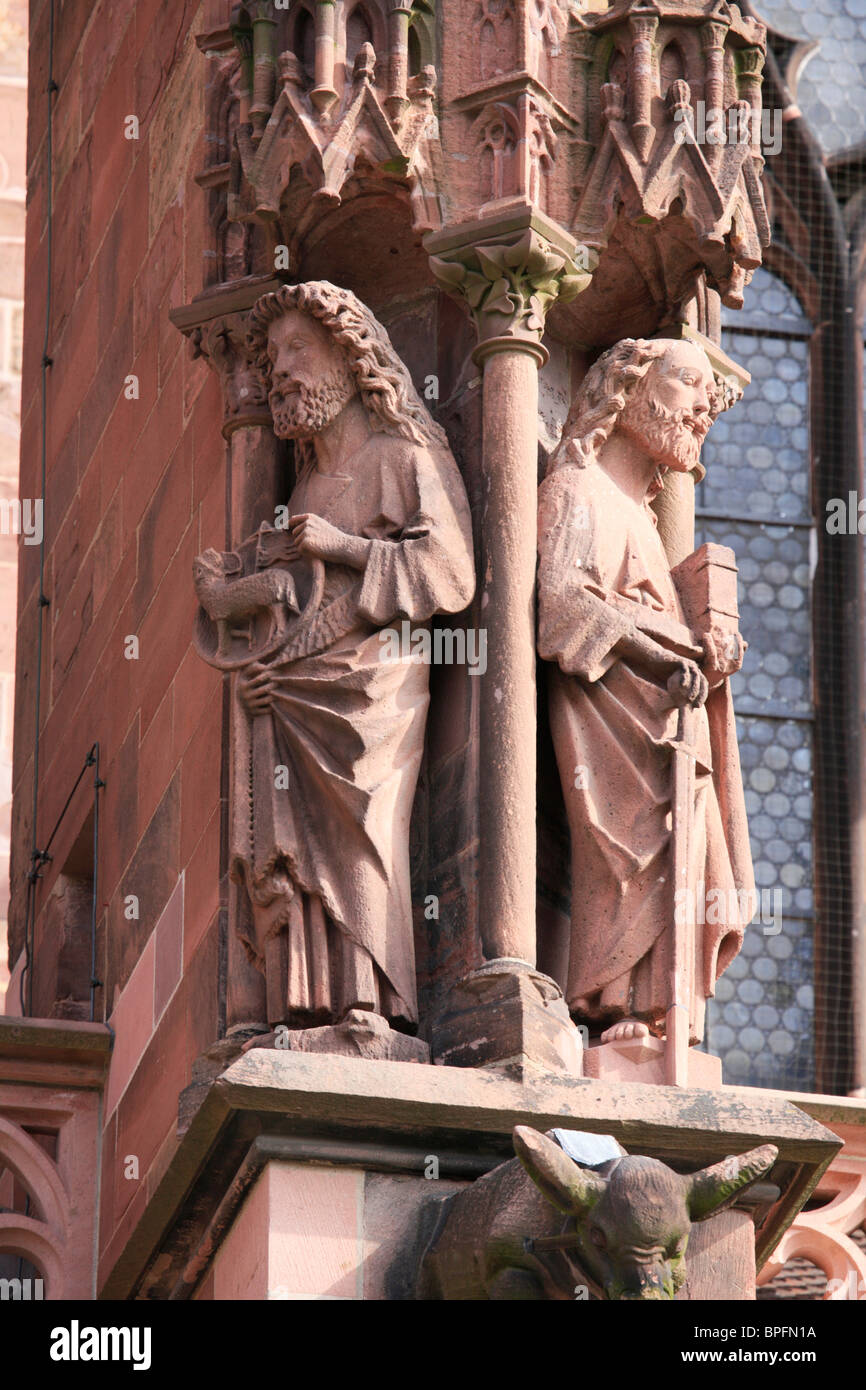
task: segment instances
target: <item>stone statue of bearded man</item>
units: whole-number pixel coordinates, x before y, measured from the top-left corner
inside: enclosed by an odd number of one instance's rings
[[[663,488],[665,472],[697,470],[701,445],[721,403],[707,356],[697,344],[678,340],[623,340],[591,367],[577,394],[539,495],[539,653],[550,662],[550,719],[571,834],[572,918],[566,999],[573,1014],[605,1028],[604,1041],[664,1031],[672,990],[675,906],[672,866],[672,761],[682,705],[692,710],[693,800],[689,808],[689,883],[695,892],[720,892],[726,911],[692,917],[689,1042],[702,1038],[706,998],[714,993],[715,981],[739,950],[754,891],[738,753],[727,676],[742,664],[743,644],[736,627],[723,645],[691,621],[688,587],[699,567],[687,560],[672,573],[649,502]]]
[[[276,559],[297,573],[318,563],[321,590],[314,611],[308,605],[271,658],[247,665],[237,676],[231,873],[248,892],[253,918],[244,945],[266,977],[268,1022],[298,1027],[338,1024],[353,1010],[380,1016],[401,1031],[413,1031],[417,1018],[409,863],[409,822],[422,753],[428,701],[428,667],[409,656],[386,659],[380,631],[397,619],[425,625],[435,613],[459,613],[472,600],[475,583],[470,515],[464,487],[444,434],[425,410],[383,327],[353,294],[322,281],[283,287],[259,300],[251,313],[249,345],[267,384],[276,435],[294,442],[296,482],[288,504],[287,526],[260,532],[257,571]]]

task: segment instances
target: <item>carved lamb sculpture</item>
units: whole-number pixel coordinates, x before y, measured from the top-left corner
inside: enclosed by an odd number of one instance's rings
[[[590,1163],[577,1162],[552,1138],[520,1125],[512,1133],[517,1158],[503,1164],[444,1202],[441,1216],[423,1260],[419,1296],[426,1299],[467,1300],[573,1299],[580,1284],[595,1296],[611,1300],[671,1300],[686,1278],[684,1258],[692,1223],[712,1216],[771,1168],[779,1151],[770,1143],[685,1177],[654,1158],[628,1155],[610,1138],[555,1130],[574,1151],[588,1153]],[[616,1153],[600,1163],[597,1158]]]
[[[262,609],[270,610],[273,636],[281,636],[287,629],[289,612],[298,613],[299,607],[293,578],[285,568],[273,568],[233,579],[228,576],[241,568],[240,558],[235,552],[221,553],[209,547],[193,563],[194,585],[199,602],[218,628],[218,657],[229,656],[231,624],[254,617]]]

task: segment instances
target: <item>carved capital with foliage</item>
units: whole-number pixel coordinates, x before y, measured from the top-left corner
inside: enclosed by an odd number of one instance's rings
[[[542,364],[548,354],[541,344],[547,312],[556,300],[569,301],[588,286],[597,260],[593,252],[560,246],[531,225],[496,240],[463,244],[430,256],[434,276],[445,291],[465,301],[472,314],[480,341],[474,355],[479,361],[487,352],[509,345],[531,351]]]
[[[193,358],[204,357],[219,376],[222,392],[224,415],[222,430],[226,439],[241,426],[269,426],[271,422],[266,386],[251,359],[246,341],[249,312],[241,311],[214,318],[195,328],[190,335]]]

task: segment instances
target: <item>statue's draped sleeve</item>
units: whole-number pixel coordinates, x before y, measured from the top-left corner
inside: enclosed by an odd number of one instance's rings
[[[419,623],[428,621],[436,612],[457,613],[466,607],[474,594],[471,520],[463,487],[453,461],[441,451],[406,443],[401,466],[389,468],[382,478],[381,511],[367,531],[371,544],[358,601],[358,615],[377,627],[388,623],[399,615]]]

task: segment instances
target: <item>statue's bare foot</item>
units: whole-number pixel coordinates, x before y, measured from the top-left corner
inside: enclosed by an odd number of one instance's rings
[[[602,1033],[601,1038],[601,1043],[607,1043],[642,1038],[648,1037],[650,1031],[647,1025],[641,1022],[633,1020],[621,1020]]]

